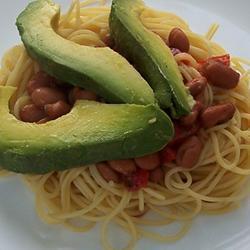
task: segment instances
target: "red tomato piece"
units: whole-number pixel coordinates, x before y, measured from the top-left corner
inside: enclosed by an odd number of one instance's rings
[[[129,191],[135,192],[136,191],[140,190],[142,188],[147,187],[147,186],[149,179],[149,171],[143,169],[137,168],[137,171],[131,175],[127,177],[125,177],[125,183],[128,187]]]
[[[227,66],[229,67],[230,65],[230,55],[228,54],[224,54],[226,55],[223,55],[211,57],[205,60],[198,62],[202,65],[208,62],[209,61],[213,60],[214,61],[222,63]]]

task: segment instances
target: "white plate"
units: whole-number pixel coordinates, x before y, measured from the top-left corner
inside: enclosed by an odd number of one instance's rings
[[[20,250],[65,249],[92,249],[101,250],[98,227],[92,232],[85,234],[80,234],[72,233],[59,226],[51,226],[43,224],[37,217],[35,213],[33,197],[31,193],[21,182],[17,177],[0,180],[0,250]],[[214,39],[220,43],[234,55],[250,58],[250,28],[249,24],[250,20],[249,14],[250,6],[250,0],[212,0],[208,1],[192,0],[148,0],[145,2],[154,7],[163,10],[169,10],[175,12],[186,19],[194,30],[201,33],[205,33],[211,23],[216,22],[221,24],[221,29]],[[181,240],[175,243],[167,245],[159,244],[146,240],[141,240],[136,247],[137,250],[165,250],[169,249],[176,250],[226,250],[246,250],[250,249],[250,198],[243,203],[241,208],[235,212],[220,216],[199,216],[194,222],[191,231]],[[29,1],[25,0],[18,1],[14,0],[1,1],[0,6],[1,40],[0,38],[0,56],[8,48],[20,41],[14,24],[16,16]],[[123,239],[123,235],[118,232],[113,233],[114,239],[118,242]],[[71,2],[68,0],[57,0],[65,6]]]

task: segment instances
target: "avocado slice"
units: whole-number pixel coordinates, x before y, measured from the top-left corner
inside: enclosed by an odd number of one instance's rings
[[[123,103],[146,104],[154,103],[155,99],[153,91],[146,81],[140,75],[128,62],[127,60],[120,55],[109,48],[95,48],[76,44],[63,38],[56,33],[59,21],[60,13],[60,7],[49,0],[40,0],[30,3],[26,8],[19,16],[16,23],[23,42],[30,56],[38,62],[45,72],[52,76],[70,84],[84,88],[93,91],[110,103]]]
[[[70,113],[55,120],[42,125],[26,123],[17,120],[9,111],[9,101],[16,89],[12,87],[6,87],[0,86],[0,166],[8,170],[21,173],[27,173],[42,174],[54,171],[59,171],[78,166],[109,160],[134,158],[158,151],[164,147],[172,137],[174,133],[172,122],[166,114],[155,104],[144,105],[128,104],[106,104],[88,101],[78,101],[75,105]]]
[[[148,82],[154,90],[156,98],[158,99],[159,103],[162,108],[171,108],[173,116],[178,117],[188,114],[193,106],[193,100],[185,88],[182,77],[177,64],[170,50],[158,35],[155,34],[146,28],[144,26],[140,19],[140,16],[145,7],[143,0],[113,0],[111,9],[110,22],[111,35],[114,40],[119,52],[134,64],[136,68]]]

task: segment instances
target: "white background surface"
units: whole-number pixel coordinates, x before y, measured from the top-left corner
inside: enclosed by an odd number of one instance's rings
[[[35,214],[33,196],[20,180],[14,177],[0,180],[0,250],[31,250],[58,249],[66,250],[75,249],[88,250],[92,249],[101,250],[99,239],[99,227],[87,234],[80,234],[72,233],[59,226],[53,226],[42,224]],[[234,55],[242,56],[250,59],[250,0],[219,0],[202,1],[200,0],[145,0],[149,5],[164,10],[176,12],[187,20],[195,32],[205,33],[211,23],[216,22],[221,23],[221,29],[214,39],[220,43]],[[250,250],[250,198],[243,203],[241,208],[235,212],[220,216],[199,216],[194,222],[191,231],[181,240],[175,243],[166,245],[155,243],[147,240],[143,240],[138,243],[136,250],[205,250]],[[10,0],[6,1],[0,0],[0,55],[8,48],[20,41],[15,26],[15,19],[19,12],[29,2],[26,0]],[[124,236],[117,231],[111,231],[112,235],[116,243],[123,240]],[[68,0],[57,0],[65,6],[71,2]],[[161,232],[169,232],[165,227]]]

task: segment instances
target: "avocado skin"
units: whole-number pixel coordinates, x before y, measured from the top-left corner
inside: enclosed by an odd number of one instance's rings
[[[10,98],[14,93],[16,89],[12,87],[0,87],[0,166],[7,170],[19,173],[44,174],[53,171],[59,171],[108,160],[126,159],[143,156],[160,150],[172,139],[174,132],[172,123],[168,116],[155,104],[144,105],[128,104],[108,104],[86,101],[78,101],[70,113],[55,120],[42,125],[26,123],[17,120],[9,111],[8,103]]]
[[[31,57],[36,60],[45,72],[64,82],[93,91],[110,103],[121,103],[150,104],[156,102],[153,91],[149,85],[133,67],[129,64],[127,60],[120,55],[109,48],[95,48],[76,44],[63,38],[56,33],[58,25],[60,13],[60,7],[49,0],[38,0],[30,3],[24,11],[18,16],[16,24],[25,47]]]
[[[160,106],[165,109],[170,108],[174,117],[180,117],[190,113],[193,103],[193,99],[186,89],[184,85],[182,77],[171,51],[162,40],[160,37],[144,27],[140,19],[140,15],[145,8],[145,6],[142,0],[113,0],[111,9],[110,22],[111,35],[114,40],[119,52],[135,65],[136,68],[152,87],[155,93],[156,98],[159,102]]]

